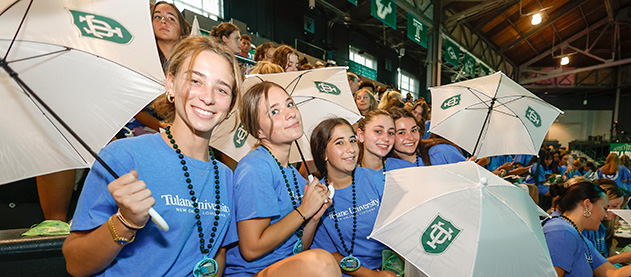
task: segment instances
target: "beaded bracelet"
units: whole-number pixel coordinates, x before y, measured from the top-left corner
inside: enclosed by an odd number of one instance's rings
[[[123,225],[130,229],[135,230],[139,230],[145,227],[146,224],[141,226],[138,226],[131,223],[126,220],[120,212],[120,210],[119,208],[116,214],[116,217],[120,220]]]
[[[307,221],[307,220],[304,216],[297,208],[298,207],[294,207],[294,211],[295,209],[301,217],[302,217],[303,221]]]

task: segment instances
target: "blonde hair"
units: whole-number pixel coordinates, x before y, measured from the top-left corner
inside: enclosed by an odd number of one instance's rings
[[[620,161],[617,154],[615,153],[610,153],[607,157],[605,163],[602,168],[602,172],[603,174],[607,174],[609,175],[614,174],[618,171],[620,163]]]
[[[377,110],[378,106],[378,103],[373,93],[367,88],[360,88],[355,94],[355,99],[360,92],[366,93],[369,97],[370,101],[369,112],[375,110]]]
[[[280,73],[284,72],[284,69],[280,66],[276,64],[266,61],[260,61],[251,69],[253,70],[249,73],[252,74],[263,74]]]
[[[223,57],[232,66],[231,74],[233,77],[233,83],[231,84],[232,98],[229,110],[233,109],[239,97],[239,90],[242,80],[239,66],[233,54],[223,45],[219,44],[214,40],[208,37],[202,36],[193,36],[182,40],[174,47],[167,73],[176,76],[187,59],[190,59],[188,71],[186,78],[190,80],[195,61],[199,54],[204,51],[209,51]],[[159,117],[164,118],[166,122],[173,122],[175,115],[175,108],[174,104],[167,101],[166,97],[160,96],[153,102],[152,107],[154,111]]]

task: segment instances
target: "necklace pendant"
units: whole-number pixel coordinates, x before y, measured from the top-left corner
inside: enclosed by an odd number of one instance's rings
[[[304,248],[304,245],[301,239],[297,239],[299,240],[294,244],[293,250],[293,254],[297,254],[302,252]]]
[[[361,267],[361,263],[359,259],[351,254],[345,257],[341,260],[339,264],[341,268],[345,271],[351,271],[349,272],[355,271]]]
[[[208,257],[209,256],[203,256],[205,257],[194,266],[193,273],[195,277],[212,277],[216,275],[218,271],[218,266],[217,262],[213,259]]]

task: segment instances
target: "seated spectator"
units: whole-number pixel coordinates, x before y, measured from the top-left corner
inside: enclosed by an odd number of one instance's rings
[[[291,47],[287,45],[282,45],[275,50],[272,58],[271,62],[276,64],[282,67],[285,72],[290,72],[298,70],[298,66],[299,58],[296,50]]]
[[[219,42],[225,45],[232,53],[236,55],[241,52],[240,39],[241,36],[239,28],[235,25],[231,23],[227,22],[223,22],[217,26],[214,26],[210,33],[210,36],[215,38]]]
[[[598,177],[607,179],[614,180],[619,187],[625,189],[629,190],[630,188],[627,183],[631,178],[631,174],[629,170],[620,164],[619,156],[615,153],[610,153],[607,157],[605,163],[598,172]]]
[[[617,254],[612,246],[613,236],[618,225],[618,217],[613,212],[607,211],[607,216],[598,229],[599,230],[583,230],[582,234],[594,244],[597,251],[605,257],[613,264],[623,263],[631,261],[631,251]],[[624,192],[612,180],[606,179],[598,179],[594,182],[599,185],[606,193],[609,200],[609,204],[606,209],[619,209],[627,204],[625,202]]]
[[[372,93],[367,89],[360,89],[355,95],[355,102],[362,116],[364,116],[369,112],[377,109],[377,101]]]
[[[355,74],[351,72],[347,72],[347,76],[350,88],[353,95],[353,97],[359,88],[360,82],[360,81],[359,77]]]
[[[569,180],[564,184],[553,184],[550,190],[553,196],[559,196],[555,201],[555,206],[558,210],[554,215],[542,221],[544,233],[552,261],[558,276],[631,276],[631,267],[616,268],[597,251],[591,241],[582,236],[581,231],[586,230],[597,230],[602,222],[607,216],[606,210],[609,204],[609,200],[604,190],[595,184],[580,177],[576,177]]]
[[[253,60],[253,55],[249,53],[252,48],[252,40],[250,36],[246,34],[241,35],[240,44],[240,51],[238,54],[239,56]]]
[[[373,82],[371,81],[363,80],[365,81],[361,81],[360,85],[358,90],[364,88],[366,88],[370,90],[370,92],[374,94],[375,92],[375,86]]]
[[[257,62],[262,61],[266,61],[271,62],[273,54],[274,53],[276,49],[276,45],[272,42],[267,42],[260,45],[256,48],[254,56],[254,60]]]
[[[251,74],[263,74],[280,73],[284,72],[283,68],[276,64],[266,61],[260,61],[254,67],[250,73]]]
[[[569,179],[576,176],[582,176],[580,172],[580,168],[582,168],[582,164],[581,163],[578,159],[573,162],[571,167],[567,168],[565,172],[563,174],[563,178],[565,179]]]

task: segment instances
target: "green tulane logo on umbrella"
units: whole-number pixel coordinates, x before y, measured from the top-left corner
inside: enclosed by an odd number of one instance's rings
[[[441,105],[441,108],[444,110],[458,105],[460,104],[461,94],[450,97],[451,98],[446,99]]]
[[[339,95],[341,92],[341,90],[336,86],[330,83],[315,81],[313,82],[315,83],[317,90],[318,88],[319,92],[324,93],[335,95]]]
[[[133,37],[127,29],[118,22],[110,18],[80,11],[70,10],[73,17],[73,22],[81,32],[82,36],[90,37],[104,40],[120,44],[126,44],[130,42]]]
[[[449,221],[445,219],[438,214],[431,224],[426,228],[421,237],[421,243],[423,248],[427,253],[434,254],[440,254],[444,252],[452,243],[456,239],[458,235],[462,230],[458,228]]]
[[[242,147],[245,143],[249,134],[241,122],[235,132],[233,139],[234,144],[236,148],[238,148]]]
[[[528,120],[533,123],[534,126],[539,127],[541,126],[541,118],[539,114],[533,109],[529,106],[527,110],[525,115]]]

